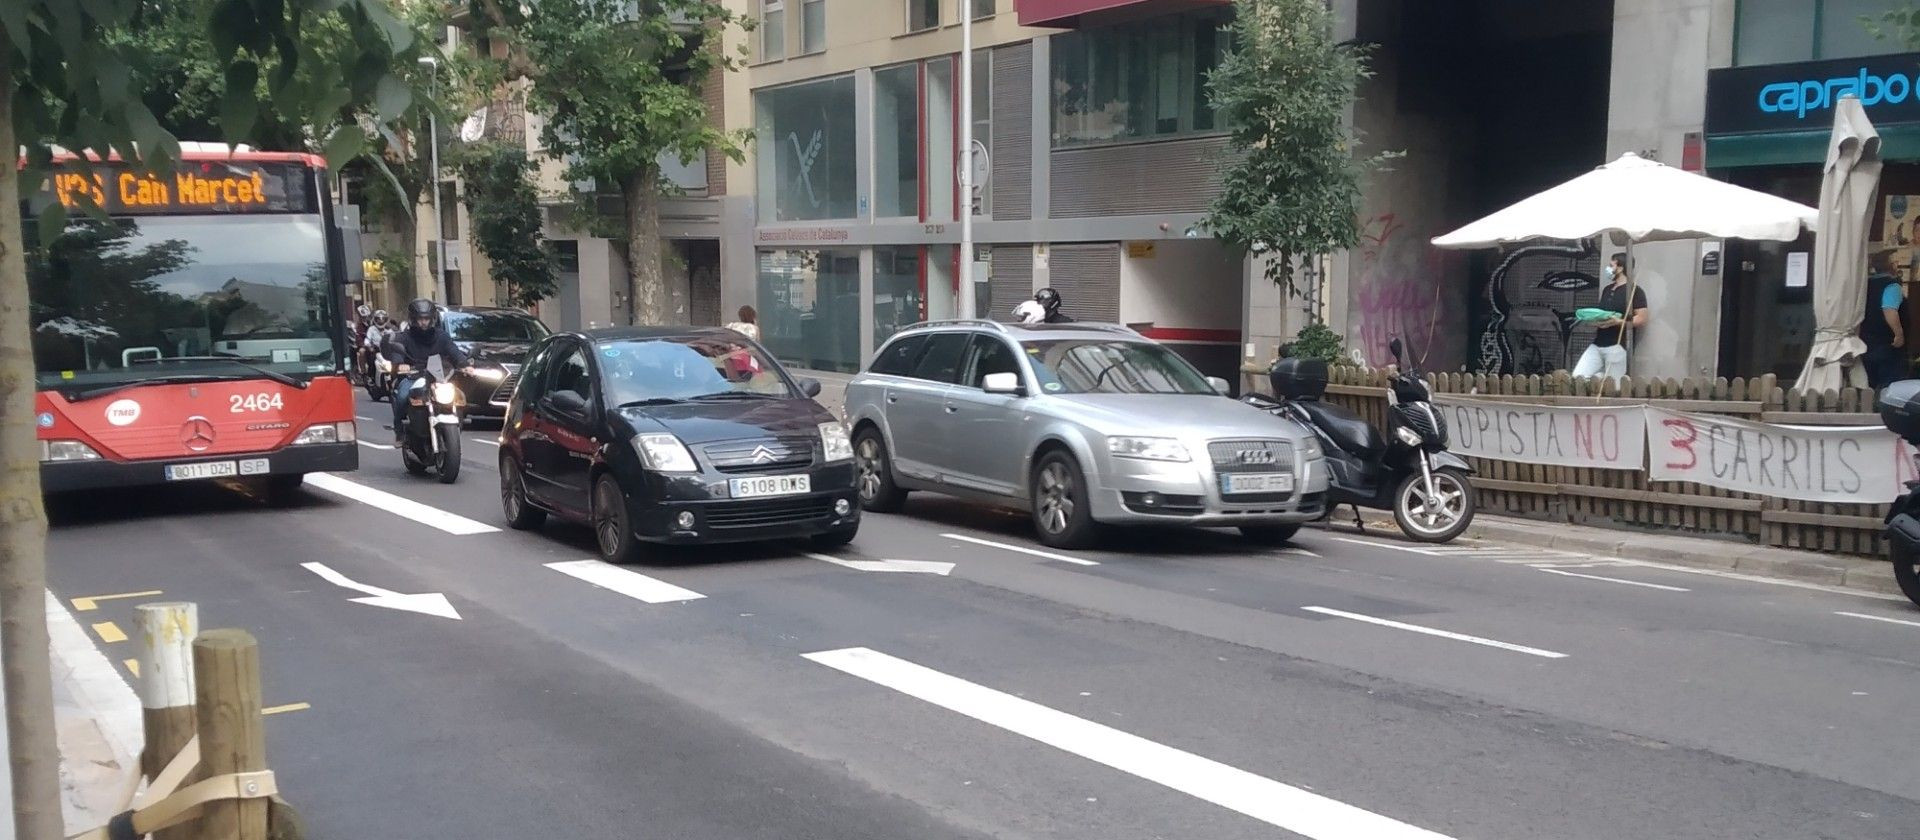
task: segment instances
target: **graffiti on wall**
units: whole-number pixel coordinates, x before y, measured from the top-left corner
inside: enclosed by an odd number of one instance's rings
[[[1387,345],[1392,337],[1401,337],[1424,369],[1449,370],[1460,367],[1464,341],[1458,330],[1461,314],[1457,310],[1458,295],[1447,294],[1449,255],[1429,245],[1430,234],[1420,234],[1390,211],[1364,220],[1358,253],[1359,263],[1353,274],[1349,316],[1348,347],[1359,349],[1369,364],[1382,365],[1390,361]]]
[[[1524,245],[1503,253],[1478,295],[1475,371],[1503,374],[1543,374],[1572,367],[1575,346],[1583,350],[1593,328],[1579,326],[1574,312],[1597,302],[1599,287],[1599,253],[1592,242],[1555,242]]]

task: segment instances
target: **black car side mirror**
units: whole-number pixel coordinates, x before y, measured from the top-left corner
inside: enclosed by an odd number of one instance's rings
[[[541,399],[542,404],[551,411],[578,416],[586,416],[588,407],[585,398],[576,392],[568,390],[551,393]]]
[[[814,378],[809,377],[805,378],[801,378],[798,383],[802,391],[807,397],[811,398],[819,396],[822,391],[822,383]]]

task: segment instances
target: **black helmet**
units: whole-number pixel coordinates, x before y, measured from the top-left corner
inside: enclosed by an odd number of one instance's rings
[[[440,321],[438,309],[431,299],[423,298],[418,298],[409,303],[407,310],[407,328],[419,332],[429,332],[438,328]],[[428,326],[423,327],[419,324],[421,320],[429,321]]]
[[[1033,299],[1044,307],[1049,316],[1058,311],[1061,305],[1061,296],[1049,286],[1035,292]]]

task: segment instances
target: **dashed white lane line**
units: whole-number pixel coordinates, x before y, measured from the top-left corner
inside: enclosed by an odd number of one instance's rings
[[[544,564],[548,568],[622,595],[651,604],[686,601],[704,598],[702,594],[635,572],[597,560],[580,560]]]
[[[1567,571],[1560,569],[1536,566],[1539,571],[1570,577],[1628,585],[1673,592],[1691,592],[1688,588],[1611,577]]]
[[[1014,545],[1008,544],[951,533],[944,533],[942,537],[980,545],[1083,566],[1096,566],[1101,564],[1095,561]]]
[[[1567,654],[1434,628],[1317,606],[1305,606],[1304,610],[1326,615],[1443,638],[1486,646],[1518,653],[1553,659],[1566,658]]]
[[[497,439],[487,438],[472,438],[475,442],[496,447],[502,446]]]
[[[312,473],[307,476],[307,484],[317,489],[347,498],[455,535],[468,535],[499,532],[498,528],[400,496],[360,484],[330,473]]]
[[[1845,611],[1837,611],[1833,614],[1842,616],[1851,617],[1873,621],[1920,628],[1920,621],[1913,621]]]
[[[803,654],[806,659],[988,724],[1315,840],[1450,840],[1446,836],[1082,718],[864,647]]]
[[[371,442],[363,438],[358,440],[360,445],[379,450],[388,451],[392,451],[396,448],[391,445],[382,444]]]

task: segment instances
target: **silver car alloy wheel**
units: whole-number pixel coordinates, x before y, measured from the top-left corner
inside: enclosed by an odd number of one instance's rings
[[[1073,478],[1066,465],[1056,461],[1043,466],[1037,481],[1040,526],[1052,535],[1065,532],[1074,514],[1075,505],[1073,497]]]
[[[861,500],[870,502],[879,496],[881,489],[881,470],[885,467],[880,462],[879,443],[874,439],[868,436],[860,441],[856,452],[857,458],[857,487]]]
[[[1466,513],[1466,490],[1458,477],[1447,471],[1437,470],[1430,475],[1434,492],[1429,496],[1423,483],[1417,480],[1407,482],[1398,501],[1402,509],[1406,511],[1408,524],[1415,530],[1428,535],[1442,534],[1454,527]]]

